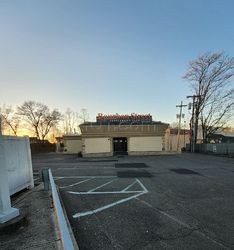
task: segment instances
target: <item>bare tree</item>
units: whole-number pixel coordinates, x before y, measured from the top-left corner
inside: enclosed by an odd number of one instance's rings
[[[193,61],[190,62],[188,71],[183,78],[188,80],[196,98],[194,107],[195,121],[195,143],[197,140],[198,125],[200,121],[203,131],[203,140],[207,141],[207,138],[225,125],[233,114],[234,96],[234,89],[230,87],[230,81],[234,74],[234,58],[226,55],[223,53],[205,53]]]
[[[78,113],[73,111],[69,108],[68,108],[63,116],[63,129],[65,134],[76,134],[79,128],[79,117]]]
[[[55,110],[54,110],[51,112],[50,113],[48,109],[48,113],[44,113],[46,114],[42,116],[41,121],[39,124],[39,131],[41,135],[41,139],[44,140],[45,138],[49,133],[52,127],[55,127],[57,125],[61,118],[61,115],[59,111]]]
[[[24,117],[26,122],[33,128],[36,137],[41,140],[44,140],[50,131],[52,127],[56,126],[61,118],[61,113],[56,110],[54,110],[50,112],[49,107],[41,103],[33,101],[27,101],[22,104],[22,105],[18,107],[18,114]]]
[[[84,123],[88,121],[89,117],[89,113],[88,113],[87,109],[83,108],[80,110],[80,114],[79,117],[82,121]]]
[[[20,123],[20,119],[19,117],[13,108],[10,106],[3,105],[0,109],[0,113],[2,121],[3,126],[5,129],[9,129],[16,137],[17,135],[18,130]]]
[[[170,124],[170,128],[177,129],[178,129],[178,122],[173,122]]]

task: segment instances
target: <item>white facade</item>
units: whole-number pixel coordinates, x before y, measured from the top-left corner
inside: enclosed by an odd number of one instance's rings
[[[83,139],[84,151],[85,154],[105,153],[110,153],[111,151],[111,141],[109,137],[105,137],[107,138],[87,138]]]
[[[127,155],[125,154],[138,155],[152,155],[157,154],[160,152],[165,151],[165,131],[169,124],[158,122],[153,122],[149,124],[121,124],[121,122],[118,124],[111,124],[87,123],[89,122],[80,125],[82,142],[82,155],[85,157],[104,157],[116,155],[120,154]],[[67,147],[67,152],[73,152],[71,148],[76,145],[72,143],[72,147]],[[64,136],[64,142],[66,138],[67,140],[67,136]]]
[[[66,151],[69,153],[73,154],[78,153],[82,151],[82,143],[81,139],[77,140],[73,140],[75,139],[71,140],[66,140],[65,147],[66,147]]]
[[[177,133],[171,133],[170,129],[171,128],[167,129],[165,136],[165,150],[167,151],[171,151],[173,152],[179,150],[179,151],[184,147],[190,142],[190,134],[181,132],[180,136],[179,137],[179,146],[178,143],[178,137]]]
[[[149,152],[162,151],[163,145],[163,140],[161,136],[150,136],[146,137],[130,137],[128,141],[128,151],[131,152]]]

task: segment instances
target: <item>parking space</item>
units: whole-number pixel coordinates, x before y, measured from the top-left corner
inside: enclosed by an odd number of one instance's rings
[[[177,155],[138,157],[125,156],[120,158],[116,157],[101,159],[84,159],[71,155],[41,155],[33,158],[33,166],[35,171],[39,171],[43,167],[51,167],[56,184],[59,188],[63,202],[80,249],[177,249],[234,249],[234,159],[202,155],[183,154]]]

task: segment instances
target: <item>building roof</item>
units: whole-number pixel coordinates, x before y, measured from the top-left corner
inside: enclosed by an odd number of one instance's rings
[[[69,140],[76,139],[81,139],[81,135],[79,134],[66,134],[68,135],[64,135],[63,138],[63,139],[67,140],[65,139],[71,139]]]
[[[190,130],[188,129],[180,129],[180,135],[182,135],[187,134],[185,135],[190,134]],[[170,134],[174,134],[177,135],[178,133],[178,129],[176,128],[170,128]]]
[[[96,116],[96,122],[86,122],[80,125],[80,126],[84,126],[84,125],[88,126],[95,125],[158,125],[169,125],[165,123],[163,123],[160,121],[153,121],[152,116],[149,114],[137,114],[133,113],[130,115],[121,115],[117,114],[111,115],[104,115],[100,113]]]
[[[104,123],[96,122],[86,122],[79,125],[80,126],[91,126],[102,125],[106,126],[113,125],[113,126],[118,125],[169,125],[169,124],[161,122],[162,121],[155,121],[147,122],[141,121],[143,122],[137,121],[133,122],[123,121],[114,121],[110,122],[102,122]]]

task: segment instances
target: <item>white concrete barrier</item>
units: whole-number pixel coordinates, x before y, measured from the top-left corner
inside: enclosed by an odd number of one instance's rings
[[[69,228],[67,223],[59,197],[56,186],[54,182],[54,181],[51,170],[49,169],[45,170],[44,170],[44,183],[48,182],[50,182],[46,184],[46,187],[49,183],[52,193],[53,202],[55,209],[57,220],[60,236],[62,241],[63,249],[66,250],[72,250],[79,249],[75,241],[73,241],[71,235],[72,235],[72,231],[70,234],[69,229]],[[45,180],[46,177],[47,178],[48,176],[48,180]]]
[[[30,188],[34,187],[33,175],[31,157],[30,146],[28,137],[0,136],[0,223],[5,222],[19,215],[19,211],[11,207],[10,199],[10,195],[11,195],[25,188]]]

